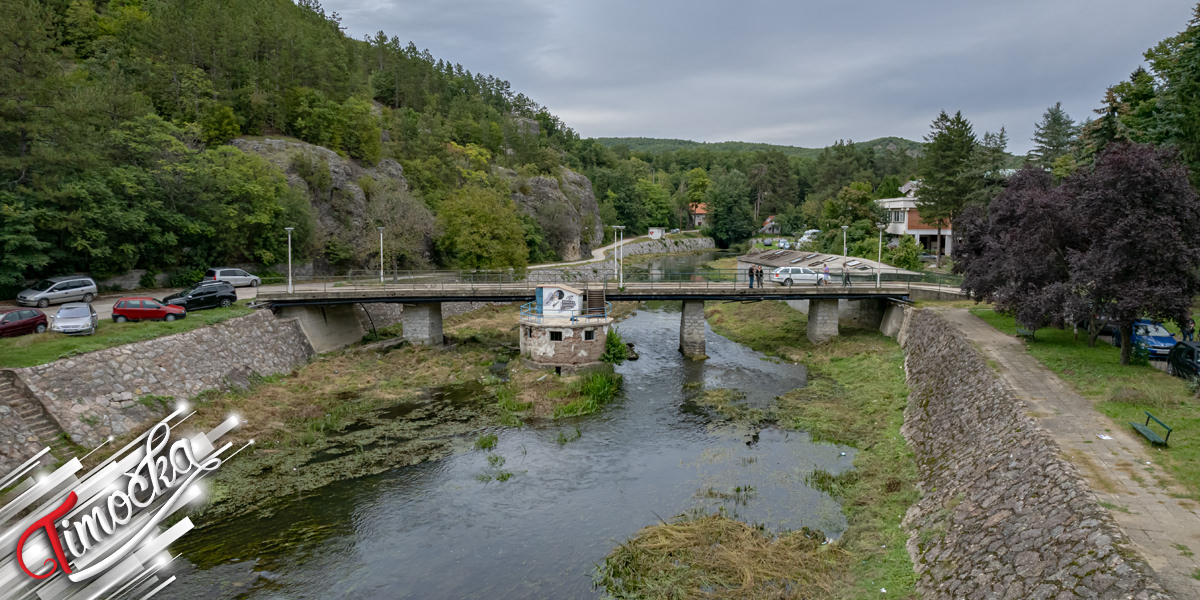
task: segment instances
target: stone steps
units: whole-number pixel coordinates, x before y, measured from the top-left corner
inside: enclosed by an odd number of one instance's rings
[[[7,377],[0,376],[0,403],[11,407],[14,411],[25,423],[42,444],[51,448],[51,452],[57,457],[69,457],[72,453],[72,449],[61,428],[49,418],[35,399],[30,398],[20,389],[13,385],[12,381]]]

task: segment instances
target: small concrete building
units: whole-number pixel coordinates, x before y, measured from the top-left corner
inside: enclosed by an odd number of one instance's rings
[[[520,352],[522,356],[539,365],[572,369],[599,364],[604,352],[608,329],[612,322],[609,303],[605,302],[602,290],[585,291],[558,284],[537,287],[535,301],[522,306],[520,318]]]

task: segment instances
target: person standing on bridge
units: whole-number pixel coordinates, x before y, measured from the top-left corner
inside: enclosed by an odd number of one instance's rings
[[[755,266],[751,265],[748,269],[749,284],[749,288],[753,290],[756,276],[755,275]]]
[[[759,288],[762,289],[764,280],[764,269],[758,265],[756,275]]]
[[[842,266],[842,287],[848,287],[852,286],[850,278],[850,274],[846,263],[844,262]]]

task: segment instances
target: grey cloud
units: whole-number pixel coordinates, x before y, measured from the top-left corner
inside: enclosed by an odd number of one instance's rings
[[[739,140],[822,147],[839,139],[863,140],[890,134],[920,140],[939,110],[962,111],[979,132],[1007,127],[1012,152],[1024,152],[1044,109],[1059,100],[1077,121],[1090,116],[1108,86],[1119,82],[1141,63],[1142,51],[1186,26],[1192,4],[1175,0],[1146,0],[1134,8],[1118,0],[1018,0],[1001,4],[953,0],[806,2],[751,0],[586,1],[582,0],[432,0],[360,2],[333,0],[324,6],[341,14],[350,33],[360,38],[381,29],[471,70],[507,79],[520,91],[548,107],[582,135],[675,137],[705,141]]]

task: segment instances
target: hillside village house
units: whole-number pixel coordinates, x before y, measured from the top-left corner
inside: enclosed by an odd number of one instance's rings
[[[704,227],[707,214],[706,203],[694,203],[689,206],[689,213],[691,228],[696,229]]]
[[[781,227],[776,221],[776,216],[771,214],[764,222],[760,229],[760,233],[773,234],[779,234],[781,231]]]
[[[937,249],[938,226],[934,223],[927,223],[921,220],[917,206],[919,182],[910,181],[899,189],[905,195],[901,197],[875,200],[878,204],[888,212],[889,218],[888,226],[885,231],[889,236],[912,235],[917,243],[931,253]],[[941,234],[941,251],[948,256],[952,255],[952,231],[951,224],[947,222],[942,225]]]

